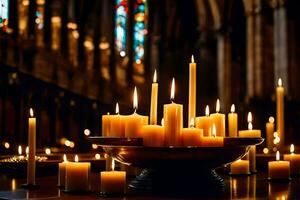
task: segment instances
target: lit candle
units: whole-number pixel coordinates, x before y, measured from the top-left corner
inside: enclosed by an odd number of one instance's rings
[[[272,149],[273,145],[273,141],[274,125],[274,117],[269,117],[269,122],[266,123],[266,139],[267,147],[268,149]]]
[[[107,115],[102,115],[102,136],[110,136],[111,128],[111,116],[109,112],[108,111]]]
[[[276,126],[278,135],[281,141],[280,142],[278,145],[281,149],[284,145],[284,88],[282,85],[282,81],[280,77],[278,80],[278,85],[276,89]]]
[[[68,162],[67,159],[66,154],[64,154],[63,157],[63,162],[61,163],[59,163],[58,181],[58,186],[65,186],[65,180],[66,170],[66,166]]]
[[[272,161],[268,162],[268,167],[269,179],[286,179],[286,180],[290,179],[290,162],[288,161],[281,161],[280,158],[280,154],[278,150],[276,153],[276,161]]]
[[[214,113],[210,115],[212,118],[213,123],[216,125],[216,134],[217,136],[221,136],[225,137],[225,115],[218,112],[220,112],[220,103],[219,99],[217,99],[216,108],[216,113]]]
[[[66,170],[65,187],[66,191],[89,191],[90,189],[90,171],[91,163],[89,162],[79,162],[78,155],[76,155],[75,158],[75,162],[70,162],[67,164],[66,165]]]
[[[165,140],[165,134],[163,124],[163,118],[162,120],[162,126],[156,125],[146,125],[142,126],[141,133],[141,134],[143,138],[143,145],[146,146],[154,146],[158,147],[160,146],[164,146]]]
[[[183,127],[181,137],[182,135],[182,140],[183,146],[201,146],[201,139],[203,136],[203,130],[194,127],[194,119],[192,118],[190,123],[190,127],[188,128],[184,128]]]
[[[212,126],[212,136],[208,136],[204,137],[201,138],[201,146],[204,147],[223,147],[224,145],[224,137],[220,136],[217,136],[216,133],[216,126],[214,123]]]
[[[203,136],[211,136],[212,122],[212,117],[210,117],[209,112],[209,106],[207,105],[205,109],[205,116],[197,117],[196,120],[196,128],[203,129]]]
[[[124,171],[114,171],[114,168],[115,162],[113,159],[112,164],[112,171],[106,171],[100,172],[100,183],[101,181],[100,187],[101,193],[106,194],[124,194],[126,187],[126,172]]]
[[[152,125],[156,125],[157,123],[157,107],[158,95],[158,91],[157,74],[155,69],[154,73],[152,86],[151,93],[151,98],[150,115],[150,124]]]
[[[125,120],[125,136],[131,138],[142,137],[140,132],[143,125],[147,125],[148,123],[148,116],[144,116],[137,114],[138,102],[137,90],[135,86],[134,90],[133,99],[133,103],[134,113],[131,115],[126,117]]]
[[[295,154],[294,151],[294,146],[295,145],[291,144],[290,149],[290,154],[284,154],[284,159],[285,161],[289,161],[290,163],[290,170],[291,174],[295,175],[299,175],[300,173],[300,154]]]
[[[52,40],[51,46],[52,50],[59,50],[60,48],[60,44],[61,40],[60,42],[61,28],[61,17],[57,16],[53,16],[52,18],[51,16],[51,26],[52,32],[51,37],[52,35],[51,42]]]
[[[240,159],[230,164],[230,174],[233,175],[246,175],[250,174],[249,161],[247,160],[242,160]]]
[[[30,116],[28,121],[29,125],[28,132],[28,143],[29,149],[27,167],[27,184],[30,185],[35,185],[35,174],[36,164],[35,160],[36,150],[36,118],[32,116],[34,116],[33,110],[34,109],[30,108]]]
[[[252,115],[250,111],[248,114],[247,120],[248,122],[248,130],[243,130],[239,131],[239,137],[246,137],[250,138],[257,137],[261,137],[261,130],[253,130],[252,121]],[[249,150],[248,155],[248,157],[250,165],[250,171],[252,172],[256,172],[256,146],[254,145],[252,145]]]
[[[189,65],[189,103],[188,118],[189,126],[190,128],[190,123],[193,117],[194,120],[196,116],[196,62],[195,64],[193,54],[191,58],[191,62]]]
[[[110,136],[115,137],[124,137],[125,135],[125,125],[124,116],[121,116],[119,113],[119,106],[117,102],[116,105],[116,109],[115,107],[116,115],[112,115],[110,119]]]
[[[171,103],[169,104],[165,104],[164,107],[164,115],[165,135],[165,141],[167,146],[180,146],[181,144],[181,133],[183,125],[183,108],[182,104],[177,104],[173,102],[175,94],[175,79],[173,78],[172,82],[170,100],[171,98]]]
[[[228,114],[228,123],[229,137],[237,137],[238,131],[238,116],[236,112],[235,114],[235,106],[236,105],[232,104],[231,109],[231,113]]]

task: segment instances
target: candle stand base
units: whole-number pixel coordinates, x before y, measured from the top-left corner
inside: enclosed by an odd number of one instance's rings
[[[21,187],[28,190],[35,190],[39,188],[39,185],[35,184],[22,184]]]

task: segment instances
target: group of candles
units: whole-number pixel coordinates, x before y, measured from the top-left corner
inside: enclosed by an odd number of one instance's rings
[[[65,190],[71,192],[75,191],[79,191],[83,192],[86,191],[90,191],[91,187],[90,183],[91,175],[91,162],[79,162],[78,154],[75,157],[75,161],[73,162],[68,161],[65,154],[63,157],[63,162],[59,164],[58,185],[65,188]],[[126,186],[126,172],[122,171],[114,171],[115,163],[112,159],[112,171],[104,171],[100,172],[100,184],[101,188],[100,189],[102,193],[110,194],[111,193],[119,193],[121,194],[125,192]]]

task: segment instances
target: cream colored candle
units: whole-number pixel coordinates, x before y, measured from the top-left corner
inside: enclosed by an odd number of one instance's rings
[[[51,27],[52,31],[51,38],[52,42],[51,40],[51,49],[54,50],[58,50],[60,49],[61,37],[61,17],[57,16],[53,16],[52,18],[51,16]]]
[[[115,107],[116,113],[116,115],[112,115],[110,119],[110,136],[113,137],[124,137],[125,135],[125,116],[120,115],[119,112],[119,106],[117,102],[116,104],[116,109]]]
[[[289,161],[290,163],[290,173],[293,175],[299,175],[300,173],[300,154],[295,154],[294,151],[294,147],[293,143],[290,147],[290,154],[284,154],[284,159],[285,161]]]
[[[195,64],[193,54],[191,58],[191,62],[189,65],[189,93],[188,116],[189,127],[191,126],[190,123],[193,117],[194,120],[196,116],[196,62]]]
[[[284,146],[284,109],[284,88],[282,85],[282,81],[280,77],[278,80],[278,85],[276,89],[276,126],[278,135],[280,139],[280,143],[278,144],[279,148],[283,148]]]
[[[269,179],[290,179],[290,162],[288,161],[281,161],[280,158],[280,154],[278,150],[276,153],[276,161],[272,161],[268,162],[268,169]]]
[[[126,172],[124,171],[114,171],[114,165],[115,161],[113,159],[112,164],[112,171],[106,171],[100,172],[100,187],[101,193],[106,194],[121,194],[125,193],[126,187]]]
[[[131,115],[126,117],[125,120],[125,137],[134,138],[138,137],[142,137],[141,133],[140,132],[143,125],[147,125],[148,123],[148,116],[143,116],[136,113],[138,106],[138,101],[137,90],[135,86],[134,90],[133,99],[133,103],[134,113]]]
[[[217,136],[221,136],[225,137],[225,115],[220,113],[219,114],[220,108],[220,104],[219,99],[217,99],[216,108],[216,113],[214,113],[210,115],[212,118],[213,123],[216,125],[216,134]]]
[[[273,145],[273,141],[274,125],[274,117],[269,117],[269,122],[266,123],[266,145],[268,149],[272,149]]]
[[[235,113],[235,106],[236,105],[232,104],[231,109],[231,113],[228,114],[228,123],[229,137],[237,137],[238,131],[238,115],[239,114]]]
[[[155,69],[154,73],[152,86],[151,93],[151,97],[150,114],[150,124],[152,125],[156,125],[157,123],[157,107],[158,95],[158,91],[157,74]]]
[[[69,162],[66,166],[66,171],[65,186],[65,190],[68,191],[89,191],[90,189],[90,171],[91,163],[89,162],[79,162],[78,155],[76,155],[75,158],[75,162]]]
[[[165,142],[165,134],[163,124],[161,125],[163,126],[155,125],[148,125],[142,126],[141,133],[141,134],[143,138],[143,145],[146,146],[151,146],[155,147],[164,146]]]
[[[230,174],[233,175],[246,175],[250,174],[249,161],[247,160],[242,160],[240,159],[230,164]]]
[[[66,154],[64,154],[63,157],[63,162],[61,163],[59,163],[58,178],[58,186],[65,186],[65,180],[66,170],[66,166],[68,162],[67,159]]]
[[[203,136],[203,130],[194,127],[194,119],[192,118],[190,123],[190,127],[188,128],[184,128],[183,127],[181,137],[182,135],[182,140],[183,146],[201,146],[201,140]]]
[[[107,115],[102,115],[102,136],[110,137],[108,136],[110,136],[111,128],[111,116],[109,112],[108,111]]]
[[[212,117],[209,116],[209,107],[207,104],[205,111],[205,116],[197,117],[195,121],[196,121],[196,128],[203,129],[203,136],[211,136],[212,122]]]
[[[220,136],[217,136],[216,133],[216,127],[214,123],[212,126],[212,136],[208,136],[204,137],[201,138],[201,146],[204,147],[223,147],[224,145],[224,137]]]
[[[170,98],[172,102],[171,104],[165,104],[164,107],[164,115],[165,135],[165,142],[167,146],[180,146],[181,144],[181,133],[183,125],[183,107],[181,104],[177,104],[173,102],[173,101],[175,94],[175,80],[173,77],[171,89],[171,94]]]
[[[28,123],[29,123],[28,136],[28,143],[29,149],[27,167],[27,184],[30,185],[35,185],[35,178],[36,172],[35,174],[36,166],[35,156],[36,154],[36,118],[32,116],[34,116],[33,110],[34,109],[30,108],[30,117]]]

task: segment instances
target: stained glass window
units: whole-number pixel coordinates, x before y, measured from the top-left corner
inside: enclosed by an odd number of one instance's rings
[[[147,4],[146,0],[136,0],[134,4],[134,15],[133,40],[134,62],[134,68],[135,72],[142,74],[144,73],[144,66],[143,68],[145,49],[145,37],[147,34],[147,27],[148,13]]]
[[[126,54],[126,28],[127,30],[126,23],[127,16],[128,10],[128,1],[126,0],[116,0],[116,4],[115,27],[115,41],[116,49],[120,54],[123,58]]]
[[[0,29],[5,29],[7,27],[8,23],[8,13],[9,7],[8,9],[9,1],[10,0],[0,0],[0,7],[1,5],[0,10]]]

